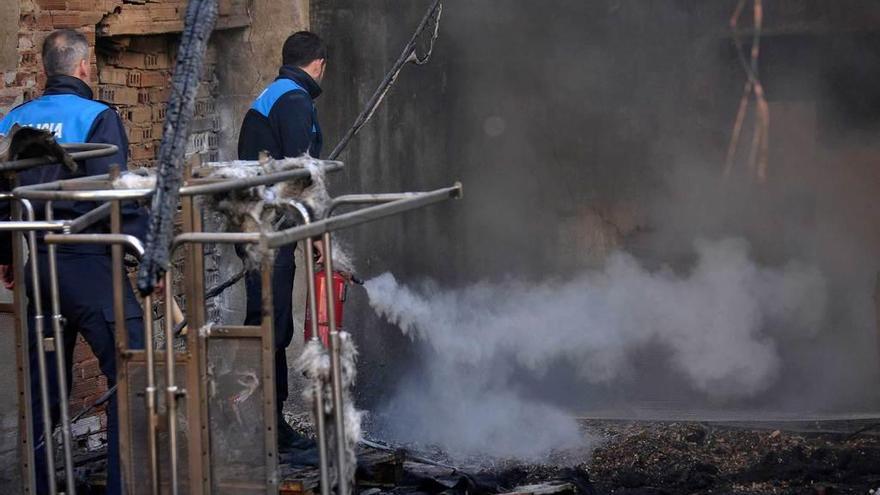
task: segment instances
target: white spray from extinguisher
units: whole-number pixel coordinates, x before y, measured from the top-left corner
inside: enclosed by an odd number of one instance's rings
[[[420,364],[427,369],[419,381],[404,381],[387,409],[389,435],[408,441],[439,444],[452,451],[531,458],[564,446],[579,437],[577,425],[561,404],[581,393],[578,389],[549,392],[539,378],[562,366],[582,384],[599,386],[621,384],[638,368],[639,352],[648,349],[671,366],[670,379],[715,402],[745,401],[771,388],[784,372],[778,341],[811,340],[821,329],[826,317],[827,288],[824,276],[815,268],[794,261],[775,268],[761,265],[751,257],[748,243],[740,239],[696,242],[696,261],[688,271],[649,270],[630,254],[620,252],[610,256],[602,269],[584,272],[569,279],[537,283],[517,281],[478,284],[457,290],[443,290],[433,286],[409,287],[399,284],[391,273],[366,282],[370,303],[377,313],[428,348]]]

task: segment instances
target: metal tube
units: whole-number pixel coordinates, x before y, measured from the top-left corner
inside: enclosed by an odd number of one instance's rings
[[[148,437],[147,441],[150,469],[151,494],[156,495],[160,494],[159,475],[159,464],[157,438],[158,426],[157,403],[157,390],[155,384],[155,364],[153,336],[152,296],[148,295],[143,298],[144,310],[146,367],[147,371],[145,394],[148,424]]]
[[[453,198],[459,198],[462,194],[462,187],[460,183],[455,186],[422,193],[414,193],[402,199],[366,208],[302,226],[296,227],[282,231],[266,234],[270,248],[275,248],[329,232],[339,230],[426,206]]]
[[[273,184],[299,178],[307,178],[311,177],[311,170],[304,168],[297,168],[258,176],[237,179],[225,180],[216,183],[187,186],[181,187],[180,192],[181,196],[209,195],[228,192],[240,189],[244,189],[257,186]],[[321,166],[325,173],[338,171],[343,168],[342,162],[323,162]]]
[[[258,244],[261,240],[261,234],[257,233],[238,233],[220,232],[216,233],[190,232],[177,235],[174,240],[170,252],[173,254],[176,249],[185,244],[207,244],[211,243],[218,244]]]
[[[68,143],[61,145],[69,154],[74,161],[78,161],[109,156],[116,153],[118,149],[116,145],[101,143]],[[0,162],[0,172],[10,172],[19,171],[40,166],[58,164],[48,157],[37,157],[10,161]]]
[[[32,186],[23,186],[15,189],[16,196],[32,200],[55,201],[89,201],[93,202],[119,200],[135,200],[144,199],[152,195],[153,189],[131,189],[109,190],[46,190],[33,188]]]
[[[320,376],[316,376],[314,410],[315,417],[316,439],[318,445],[321,495],[330,495],[330,488],[329,465],[323,394],[323,385]],[[307,303],[311,318],[312,342],[320,343],[317,309],[317,299],[315,279],[314,247],[312,238],[307,238],[305,245],[305,257],[307,285]],[[300,202],[292,201],[290,203],[300,214],[305,225],[311,223],[311,218],[307,209]]]
[[[165,335],[166,381],[166,412],[167,418],[170,470],[170,486],[172,495],[179,495],[178,453],[177,444],[177,396],[178,390],[176,385],[175,370],[174,330],[172,304],[173,298],[173,282],[171,271],[166,271],[165,276]]]
[[[350,489],[349,482],[346,476],[346,462],[345,420],[343,406],[341,358],[340,360],[341,345],[339,333],[336,327],[336,320],[334,292],[329,287],[333,279],[331,234],[327,232],[323,234],[324,250],[324,265],[327,289],[325,289],[329,332],[331,367],[331,384],[336,435],[336,459],[338,495],[348,495]],[[313,315],[313,320],[317,320],[317,315]]]
[[[63,231],[65,224],[63,221],[4,221],[0,223],[0,232],[43,231]]]
[[[93,244],[124,245],[133,251],[140,258],[143,254],[144,248],[140,240],[131,235],[123,234],[46,234],[44,240],[46,244]]]
[[[368,204],[381,204],[404,199],[408,199],[416,196],[421,193],[405,192],[407,193],[391,193],[369,194],[355,194],[340,196],[332,199],[330,205],[327,210],[326,217],[330,217],[337,208],[347,205]]]
[[[33,200],[53,201],[66,200],[89,201],[133,200],[149,198],[154,193],[156,189],[135,189],[69,190],[63,189],[63,185],[86,182],[105,181],[109,179],[109,175],[105,174],[17,187],[13,192],[15,196]],[[180,196],[210,195],[228,192],[236,190],[277,183],[299,178],[306,178],[311,176],[311,170],[304,168],[298,168],[252,177],[223,180],[214,183],[185,186],[180,188]],[[325,173],[342,170],[343,166],[342,162],[322,162],[322,168]]]
[[[79,217],[69,222],[67,226],[69,233],[75,234],[80,232],[109,216],[111,211],[111,206],[108,202]]]
[[[48,256],[50,284],[50,296],[52,300],[52,323],[54,332],[57,379],[62,432],[62,437],[65,471],[67,484],[65,493],[75,495],[76,491],[74,476],[72,453],[72,439],[68,406],[68,395],[65,368],[64,338],[62,324],[62,318],[60,306],[60,293],[58,281],[58,273],[56,255],[56,246],[49,244],[48,249]],[[50,201],[45,205],[47,221],[53,219],[53,209]]]
[[[41,406],[43,425],[44,446],[46,459],[47,472],[50,477],[48,481],[50,495],[56,495],[54,445],[52,438],[53,427],[49,403],[49,388],[47,362],[45,353],[44,320],[37,248],[36,232],[32,229],[28,234],[28,243],[32,284],[32,302],[34,309],[34,323],[33,336],[37,352],[38,375],[40,388]],[[23,199],[21,203],[27,213],[28,220],[33,222],[35,216],[33,207],[29,201]]]

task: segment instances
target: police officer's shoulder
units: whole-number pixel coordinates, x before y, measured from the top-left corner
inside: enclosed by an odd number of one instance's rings
[[[295,89],[282,94],[276,102],[276,106],[279,104],[283,104],[301,106],[308,108],[313,107],[313,101],[310,95],[305,90]]]
[[[112,110],[119,115],[121,115],[121,111],[119,107],[112,103],[102,100],[97,99],[93,99],[92,102],[105,106]]]
[[[4,117],[21,108],[27,105],[35,100],[36,99],[31,99],[26,101],[25,101],[9,109],[9,111],[5,114],[2,116]]]

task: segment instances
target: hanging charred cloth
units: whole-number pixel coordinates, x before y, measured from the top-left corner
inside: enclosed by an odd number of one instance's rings
[[[63,148],[56,141],[53,132],[28,127],[24,127],[14,124],[7,135],[0,138],[0,161],[5,161],[29,158],[45,158],[50,163],[57,163],[62,164],[72,172],[77,171],[77,164]]]
[[[173,234],[173,221],[177,210],[187,141],[206,48],[218,14],[217,0],[189,0],[186,11],[184,28],[173,74],[171,90],[161,144],[158,155],[158,175],[156,191],[153,197],[152,208],[144,255],[138,276],[138,289],[143,296],[153,292],[156,282],[169,267],[169,251]]]

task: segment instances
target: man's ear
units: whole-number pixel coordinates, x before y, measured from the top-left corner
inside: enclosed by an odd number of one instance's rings
[[[82,75],[82,79],[86,81],[86,82],[90,82],[91,76],[90,68],[90,64],[88,59],[83,59],[80,63],[80,71]]]

